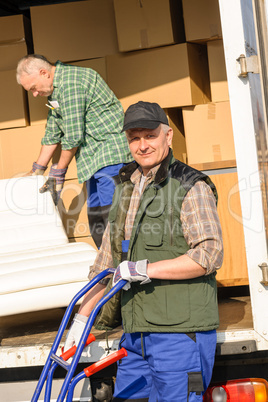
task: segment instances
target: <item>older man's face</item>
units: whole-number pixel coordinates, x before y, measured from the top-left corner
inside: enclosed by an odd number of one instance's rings
[[[126,134],[129,145],[130,150],[132,155],[135,160],[141,167],[144,175],[147,175],[150,169],[162,162],[163,159],[168,155],[172,140],[173,132],[171,128],[165,133],[160,125],[154,130],[139,128],[127,130]]]
[[[20,78],[21,85],[23,86],[26,91],[31,91],[34,97],[41,96],[48,96],[52,94],[53,90],[53,79],[51,75],[47,70],[43,69],[42,68],[39,72],[39,73],[31,75],[25,74],[23,74]]]

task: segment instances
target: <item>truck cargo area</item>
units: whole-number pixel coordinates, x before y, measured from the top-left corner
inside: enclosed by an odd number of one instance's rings
[[[32,396],[67,306],[76,292],[88,282],[88,272],[96,257],[97,249],[89,231],[85,183],[79,183],[75,159],[70,163],[60,201],[56,208],[49,194],[38,193],[45,177],[23,177],[39,153],[47,119],[46,97],[35,98],[21,89],[14,77],[18,59],[28,53],[44,54],[52,63],[59,61],[96,70],[120,100],[124,109],[138,101],[158,102],[165,111],[174,134],[172,145],[174,157],[208,175],[216,186],[219,197],[217,206],[223,234],[224,262],[217,274],[220,325],[217,331],[217,347],[212,383],[222,383],[233,379],[260,378],[268,381],[268,142],[268,0],[148,0],[32,1],[14,0],[0,3],[0,77],[2,102],[0,112],[0,396],[0,402],[29,402]],[[106,332],[92,328],[96,340],[82,352],[78,371],[119,349],[122,327]],[[110,392],[116,376],[116,363],[78,384],[73,401],[100,402],[97,396],[103,387]],[[59,366],[55,373],[55,396],[65,376],[65,371]]]
[[[2,317],[0,323],[1,355],[1,366],[2,370],[9,369],[14,366],[14,361],[7,357],[13,354],[21,357],[16,360],[18,368],[26,365],[30,365],[34,367],[44,365],[47,350],[54,340],[65,310],[64,308],[59,308],[10,316]],[[219,304],[220,326],[218,330],[218,335],[225,332],[240,331],[244,336],[244,341],[248,340],[246,334],[253,329],[252,309],[248,286],[242,286],[233,288],[219,288],[218,296]],[[102,350],[96,355],[104,354],[107,347],[107,341],[114,343],[112,349],[119,340],[123,330],[119,327],[111,331],[99,331],[93,328],[92,332],[95,336],[97,346]],[[24,358],[31,347],[39,348],[39,356],[35,356],[33,361],[29,363],[29,356]],[[2,374],[0,377],[2,382],[4,377]],[[219,350],[218,355],[224,354]],[[246,350],[241,350],[241,352],[246,352]]]

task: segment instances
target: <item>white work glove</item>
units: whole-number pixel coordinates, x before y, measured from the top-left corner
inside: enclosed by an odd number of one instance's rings
[[[130,282],[136,282],[140,280],[141,284],[145,284],[151,282],[151,281],[147,274],[147,265],[149,261],[146,259],[147,260],[142,260],[135,262],[127,261],[123,261],[116,269],[113,276],[113,286],[121,280],[123,279],[128,281],[124,287],[122,289],[127,290],[131,287]]]
[[[75,315],[70,328],[66,336],[66,338],[64,346],[64,352],[65,352],[75,345],[77,347],[85,327],[88,317],[82,315],[77,313]]]

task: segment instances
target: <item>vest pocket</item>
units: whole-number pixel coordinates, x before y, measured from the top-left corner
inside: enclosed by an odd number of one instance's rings
[[[147,218],[146,221],[142,225],[140,230],[142,234],[143,237],[143,241],[146,249],[151,249],[158,248],[163,245],[164,231],[164,226],[161,218],[156,219],[154,218]]]
[[[148,235],[144,237],[144,242],[146,250],[147,249],[155,248],[156,247],[160,247],[163,243],[163,233],[156,233],[152,236],[153,235],[148,236]]]
[[[188,283],[182,283],[178,286],[178,282],[172,283],[168,281],[158,281],[159,284],[156,285],[154,280],[153,282],[145,286],[151,285],[151,291],[147,287],[143,300],[143,311],[146,322],[160,326],[166,326],[180,324],[189,320],[190,316],[189,289]]]

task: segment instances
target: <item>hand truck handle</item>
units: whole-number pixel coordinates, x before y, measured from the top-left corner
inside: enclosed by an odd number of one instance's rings
[[[121,349],[111,354],[97,362],[86,368],[84,370],[86,377],[88,377],[117,361],[121,359],[126,356],[127,356],[127,352],[125,348],[121,348]]]
[[[74,344],[74,346],[67,350],[68,351],[63,352],[61,356],[60,356],[63,360],[67,361],[68,359],[74,355],[77,349],[77,348]],[[89,334],[89,335],[85,344],[86,347],[88,345],[97,339],[95,337],[93,334]]]

